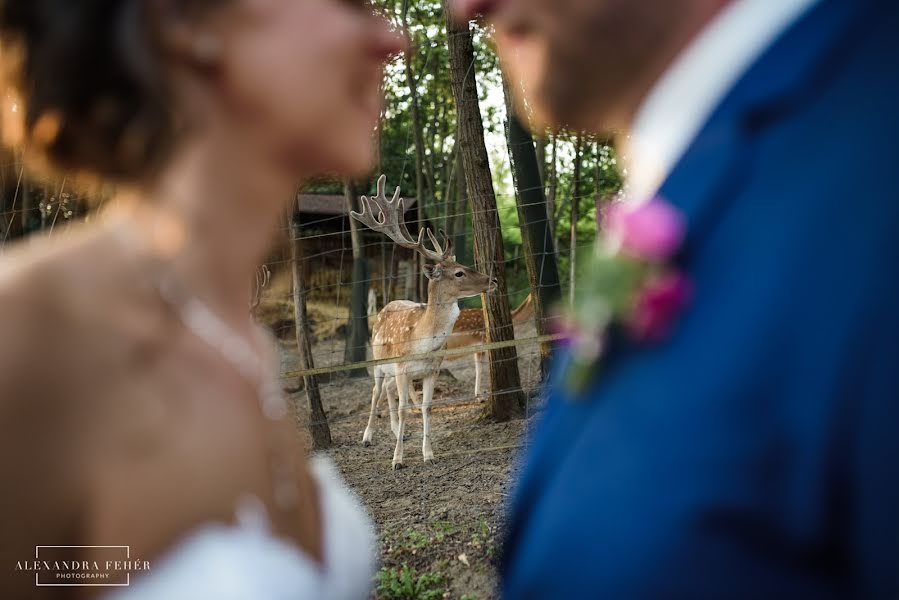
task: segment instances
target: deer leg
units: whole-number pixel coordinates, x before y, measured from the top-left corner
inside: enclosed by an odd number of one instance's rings
[[[373,430],[373,426],[378,400],[381,393],[383,381],[383,376],[380,370],[376,369],[374,375],[374,384],[372,393],[371,410],[369,420],[363,436],[363,445],[367,447],[371,445]]]
[[[377,400],[376,407],[376,415],[379,420],[382,416],[381,409],[381,402],[383,398],[386,394],[390,384],[392,380],[390,377],[385,376],[384,381],[382,386],[382,390]]]
[[[426,377],[423,381],[422,401],[421,408],[423,424],[423,436],[422,449],[424,460],[426,463],[434,460],[430,439],[430,419],[429,410],[432,403],[436,377],[436,373]]]
[[[479,401],[482,399],[481,393],[482,387],[482,375],[484,372],[484,352],[479,352],[474,354],[475,370],[475,399]]]
[[[417,392],[415,389],[414,383],[410,378],[409,383],[409,395],[410,401],[412,406],[419,407],[421,406],[418,396]]]
[[[405,420],[409,398],[408,393],[409,382],[405,374],[397,373],[396,378],[397,390],[399,398],[398,419],[398,429],[396,437],[396,445],[393,460],[393,469],[398,470],[404,467],[403,462],[403,439]]]
[[[398,426],[397,403],[394,393],[395,389],[395,379],[392,379],[389,383],[385,385],[385,393],[387,397],[391,430],[394,436],[396,437],[398,433]]]

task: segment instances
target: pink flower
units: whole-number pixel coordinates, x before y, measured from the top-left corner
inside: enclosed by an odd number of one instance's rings
[[[647,342],[658,341],[666,336],[677,318],[689,301],[692,294],[692,285],[688,278],[680,272],[668,271],[648,280],[638,295],[634,310],[627,325],[637,340]]]
[[[620,243],[623,251],[639,259],[657,261],[669,259],[682,243],[685,232],[685,224],[683,216],[672,206],[660,198],[655,198],[647,202],[637,205],[631,205],[621,202],[610,205],[608,211],[607,225],[609,234]]]

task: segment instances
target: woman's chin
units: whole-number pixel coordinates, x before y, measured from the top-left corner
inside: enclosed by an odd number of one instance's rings
[[[328,176],[333,177],[356,178],[367,176],[375,168],[375,153],[371,138],[369,138],[362,141],[358,141],[324,147],[320,145],[311,148],[304,144],[287,149],[283,148],[279,156],[283,166],[292,172],[300,175],[304,178],[309,177]]]
[[[342,156],[332,161],[316,170],[318,173],[335,175],[346,178],[360,178],[369,175],[375,167],[375,161],[373,155],[361,153],[357,156],[352,153],[347,153]]]

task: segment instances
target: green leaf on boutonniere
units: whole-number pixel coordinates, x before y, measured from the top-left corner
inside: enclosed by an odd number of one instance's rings
[[[628,310],[631,305],[648,268],[646,264],[620,255],[608,256],[593,256],[589,263],[588,275],[581,280],[576,293],[577,301],[575,311],[580,313],[584,309],[590,309],[595,299],[601,299],[613,316],[622,314]],[[590,315],[580,315],[586,317]]]

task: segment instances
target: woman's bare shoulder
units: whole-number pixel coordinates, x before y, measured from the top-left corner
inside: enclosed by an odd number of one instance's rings
[[[53,238],[39,237],[19,242],[0,257],[0,330],[4,331],[4,343],[0,352],[0,377],[4,382],[40,375],[39,366],[53,365],[53,371],[40,379],[43,386],[70,384],[77,371],[103,362],[112,367],[132,348],[148,346],[158,341],[172,317],[151,282],[160,262],[151,256],[130,251],[111,227],[95,224],[78,225]],[[5,384],[7,395],[11,386]]]

